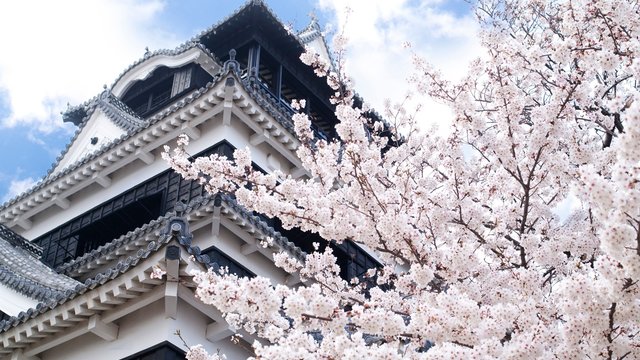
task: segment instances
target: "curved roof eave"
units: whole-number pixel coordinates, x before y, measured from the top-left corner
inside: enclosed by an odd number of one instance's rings
[[[201,44],[193,42],[188,42],[172,50],[163,49],[151,52],[147,51],[143,57],[131,65],[120,74],[111,87],[111,93],[117,97],[121,97],[136,81],[143,80],[149,77],[157,67],[164,66],[174,68],[179,67],[194,62],[202,66],[204,70],[213,76],[221,69],[219,62],[213,54]]]

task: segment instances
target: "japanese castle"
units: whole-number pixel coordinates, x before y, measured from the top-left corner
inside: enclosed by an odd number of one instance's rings
[[[379,263],[354,243],[333,243],[296,229],[284,230],[279,221],[242,209],[230,195],[208,195],[197,182],[183,180],[161,157],[164,145],[175,146],[177,137],[184,133],[190,137],[189,153],[196,156],[214,154],[230,156],[235,148],[250,147],[255,168],[265,172],[279,170],[296,178],[308,176],[295,152],[300,143],[293,132],[291,100],[304,99],[317,137],[333,139],[336,120],[329,98],[332,89],[298,58],[307,46],[313,48],[321,57],[330,58],[316,20],[299,33],[289,32],[265,4],[255,0],[174,50],[148,51],[120,75],[112,85],[92,99],[63,113],[63,120],[77,125],[77,132],[45,177],[32,189],[0,206],[0,359],[72,360],[77,359],[183,359],[187,348],[175,333],[177,329],[190,345],[203,344],[211,353],[219,349],[231,359],[252,357],[251,344],[255,336],[245,333],[239,342],[230,341],[234,333],[216,308],[202,304],[196,297],[189,272],[219,265],[242,277],[263,276],[292,287],[303,284],[297,275],[274,267],[272,254],[285,251],[303,262],[314,241],[333,247],[346,280],[357,276]],[[157,267],[167,273],[160,279],[150,276]],[[272,246],[261,247],[261,240],[272,237]]]

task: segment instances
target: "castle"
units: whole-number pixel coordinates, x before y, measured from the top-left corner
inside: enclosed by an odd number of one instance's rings
[[[273,265],[273,252],[285,251],[302,261],[316,240],[333,247],[345,279],[356,277],[378,264],[370,254],[352,242],[332,243],[296,229],[284,230],[279,221],[242,209],[231,196],[206,194],[198,183],[180,178],[160,156],[164,145],[175,146],[175,138],[184,133],[191,138],[188,151],[196,156],[215,154],[230,156],[235,148],[250,147],[254,167],[266,173],[277,169],[295,178],[308,176],[295,153],[300,144],[293,130],[291,100],[304,99],[317,138],[333,139],[335,119],[328,85],[298,59],[307,46],[329,61],[329,53],[316,20],[299,33],[291,33],[262,1],[252,0],[225,19],[175,49],[148,52],[126,70],[98,96],[63,113],[63,119],[78,126],[75,135],[45,177],[35,187],[0,207],[0,359],[183,359],[187,347],[175,333],[177,329],[191,345],[201,343],[213,353],[218,349],[232,359],[251,356],[252,334],[245,333],[237,343],[229,341],[234,332],[215,308],[203,304],[194,296],[194,285],[189,275],[191,270],[204,270],[211,266],[226,267],[238,276],[265,276],[274,282],[297,286],[302,279]],[[167,272],[161,279],[153,276],[154,268]],[[269,237],[273,244],[263,248],[261,241]]]

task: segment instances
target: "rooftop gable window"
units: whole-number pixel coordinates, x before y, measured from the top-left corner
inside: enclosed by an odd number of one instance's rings
[[[215,247],[211,247],[201,252],[203,255],[207,255],[210,259],[210,263],[215,263],[221,268],[226,268],[229,273],[237,275],[239,277],[244,277],[251,278],[255,277],[255,274],[227,255]]]
[[[148,117],[189,92],[202,87],[212,80],[212,76],[209,74],[197,64],[189,64],[178,68],[161,67],[157,69],[146,79],[135,83],[122,97],[122,101],[134,111],[138,115],[143,118]]]

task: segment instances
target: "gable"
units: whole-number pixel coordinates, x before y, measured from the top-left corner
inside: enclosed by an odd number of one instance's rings
[[[121,101],[137,115],[141,118],[147,118],[160,110],[164,109],[167,105],[186,94],[192,91],[203,87],[213,80],[213,76],[203,69],[200,65],[193,63],[174,68],[163,66],[156,68],[145,80],[135,80],[120,97]]]
[[[69,166],[74,164],[83,158],[88,156],[98,151],[104,146],[116,139],[126,134],[125,130],[114,123],[110,118],[108,114],[103,107],[97,106],[85,121],[84,126],[81,127],[67,149],[62,156],[53,170],[51,174],[56,174]]]
[[[326,43],[319,24],[316,17],[312,17],[311,23],[304,29],[298,34],[298,36],[306,48],[310,48],[314,52],[320,56],[327,64],[332,64],[332,61],[328,47]]]
[[[121,74],[116,80],[110,90],[116,97],[121,98],[127,93],[127,91],[139,81],[143,81],[149,78],[159,67],[174,68],[179,68],[191,63],[198,64],[205,71],[212,76],[216,74],[220,71],[220,66],[214,56],[200,44],[195,45],[178,47],[176,50],[160,50],[153,52],[147,52],[144,57],[132,65]]]

